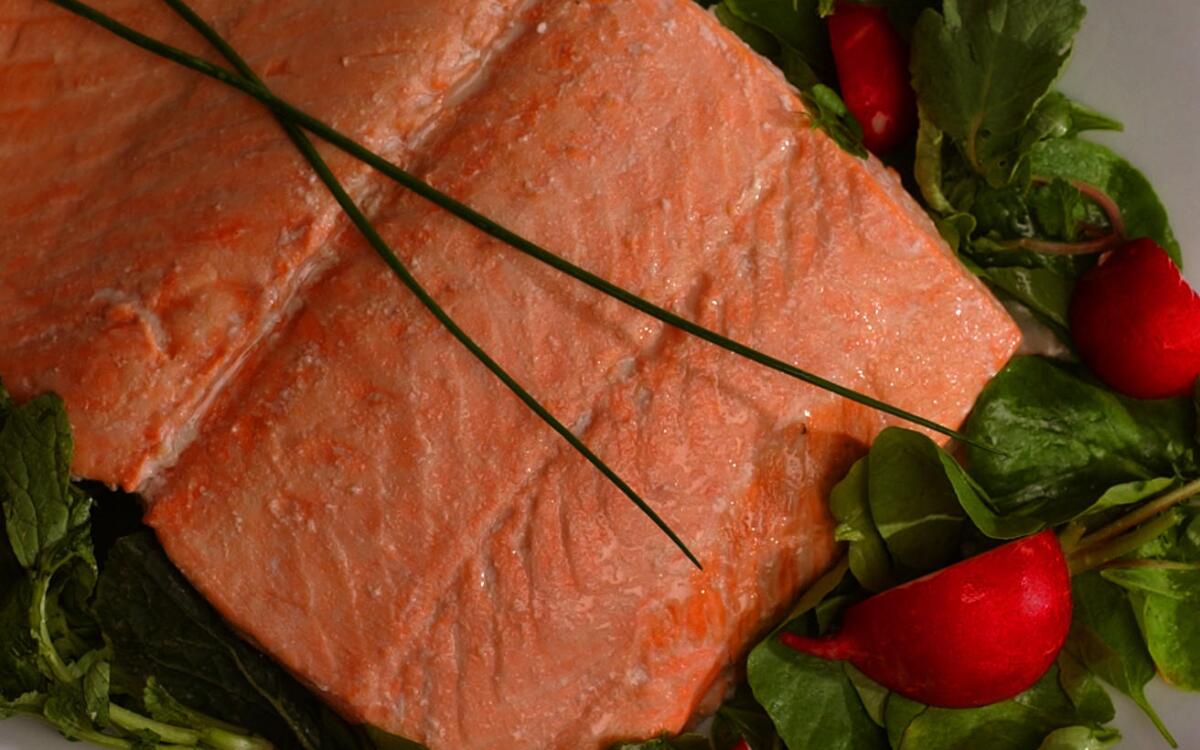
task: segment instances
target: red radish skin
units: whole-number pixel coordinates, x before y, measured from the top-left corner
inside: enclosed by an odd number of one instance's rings
[[[1128,396],[1145,399],[1188,395],[1200,374],[1200,295],[1186,282],[1166,252],[1151,239],[1136,239],[1111,253],[1081,279],[1073,295],[1070,310],[1070,328],[1077,350],[1084,361],[1108,386]]]
[[[748,742],[743,738],[738,741],[731,750],[752,750]]]
[[[978,707],[1010,698],[1033,686],[1051,666],[1065,642],[1071,622],[1072,606],[1069,569],[1057,538],[1050,530],[1013,542],[872,597],[845,610],[841,631],[829,637],[811,638],[785,633],[780,640],[794,649],[820,658],[849,661],[866,675],[903,696],[928,705],[950,708]]]
[[[916,127],[916,99],[910,82],[908,49],[906,43],[891,24],[884,7],[840,1],[827,21],[832,50],[843,100],[862,128],[864,145],[873,153],[882,154],[894,148],[913,134]]]

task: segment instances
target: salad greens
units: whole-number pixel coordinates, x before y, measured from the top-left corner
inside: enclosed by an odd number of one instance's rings
[[[38,715],[68,737],[112,748],[203,747],[225,750],[255,750],[272,746],[344,750],[420,748],[417,744],[347,724],[282,669],[236,636],[171,565],[149,532],[128,521],[138,514],[121,505],[130,501],[110,493],[100,505],[68,475],[74,445],[62,401],[48,394],[17,407],[0,385],[0,503],[4,524],[0,544],[0,718],[18,714]]]

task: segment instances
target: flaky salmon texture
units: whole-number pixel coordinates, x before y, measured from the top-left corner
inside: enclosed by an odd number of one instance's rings
[[[348,716],[442,749],[591,749],[680,729],[720,697],[746,650],[836,553],[825,496],[889,419],[666,328],[490,240],[332,151],[333,167],[404,260],[469,333],[651,502],[705,563],[696,571],[647,519],[451,339],[370,252],[261,106],[146,54],[39,0],[0,0],[0,374],[19,397],[53,389],[65,396],[78,440],[75,472],[145,493],[150,521],[173,561],[232,623]],[[450,193],[611,281],[761,350],[948,425],[960,424],[980,389],[1014,351],[1019,335],[1001,307],[957,262],[920,209],[879,161],[855,159],[810,125],[799,99],[778,73],[689,0],[531,1],[501,0],[207,0],[196,5],[279,93]],[[164,4],[111,0],[98,5],[137,28],[212,57]]]

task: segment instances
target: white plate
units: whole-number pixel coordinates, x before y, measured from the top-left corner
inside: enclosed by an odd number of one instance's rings
[[[1090,12],[1077,44],[1077,50],[1062,88],[1085,103],[1126,123],[1126,133],[1094,136],[1119,150],[1145,171],[1167,206],[1175,230],[1183,246],[1191,282],[1200,286],[1200,152],[1196,131],[1200,116],[1200,5],[1194,0],[1085,0]],[[1147,691],[1183,748],[1200,748],[1200,696],[1187,695],[1155,682]],[[0,750],[77,750],[82,746],[69,743],[35,722],[14,718],[0,725]],[[1154,728],[1130,702],[1119,699],[1118,725],[1126,737],[1120,747],[1135,750],[1165,747]]]

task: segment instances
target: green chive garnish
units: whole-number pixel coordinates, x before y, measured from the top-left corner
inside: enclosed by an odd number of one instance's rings
[[[684,554],[696,567],[702,569],[701,563],[668,524],[617,474],[527,391],[476,343],[430,295],[396,255],[349,195],[310,140],[298,126],[281,116],[276,117],[290,139],[330,191],[342,209],[392,271],[442,325],[474,356],[536,414],[551,427],[630,499]],[[265,85],[237,52],[209,25],[181,0],[163,0],[195,29],[250,82],[265,89]]]
[[[234,73],[136,31],[77,0],[48,0],[53,3],[93,22],[137,46],[222,82],[255,98],[283,118],[298,125],[485,233],[591,287],[667,324],[762,365],[845,398],[986,451],[995,452],[995,448],[983,445],[958,432],[933,421],[799,368],[685,319],[598,276],[537,245],[435,188],[319,120],[276,96],[260,82]]]

